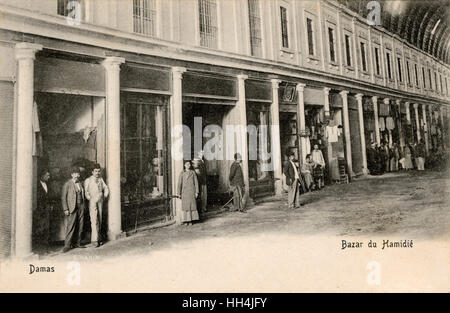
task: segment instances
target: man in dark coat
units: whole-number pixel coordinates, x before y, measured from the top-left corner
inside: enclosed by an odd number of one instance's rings
[[[39,244],[48,249],[50,241],[50,218],[51,208],[49,196],[49,187],[47,183],[50,179],[50,175],[49,170],[45,169],[40,172],[39,180],[37,186],[37,206],[35,211],[33,215],[34,242]]]
[[[207,210],[207,175],[206,166],[203,158],[204,152],[205,151],[199,151],[198,154],[197,158],[195,158],[193,163],[194,165],[194,169],[197,175],[199,185],[199,189],[200,193],[199,201],[201,212],[205,213]]]
[[[289,160],[285,162],[283,169],[284,174],[286,178],[286,183],[289,187],[288,196],[288,208],[293,209],[300,206],[300,182],[301,180],[300,173],[294,161],[295,154],[291,152],[288,156]]]
[[[245,185],[244,181],[244,177],[241,165],[242,159],[239,153],[234,154],[234,160],[235,160],[230,169],[229,178],[230,186],[233,193],[233,200],[234,210],[244,213],[246,212],[244,198],[244,189]]]

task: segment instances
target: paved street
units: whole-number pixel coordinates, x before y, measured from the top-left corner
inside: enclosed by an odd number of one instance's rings
[[[304,206],[295,210],[288,210],[285,199],[256,205],[245,214],[234,212],[223,213],[193,226],[172,226],[142,232],[115,242],[110,242],[99,248],[76,249],[65,254],[55,254],[31,262],[37,266],[55,266],[55,273],[35,273],[28,276],[29,262],[12,264],[8,270],[3,269],[0,285],[6,286],[20,274],[28,277],[19,288],[34,291],[83,291],[208,292],[248,292],[371,291],[449,291],[450,261],[449,229],[450,222],[448,173],[436,172],[408,172],[360,179],[348,185],[336,185],[302,196]],[[74,262],[80,264],[81,284],[73,286],[66,283]],[[412,248],[382,248],[383,240],[397,241],[408,240],[414,243]],[[363,247],[342,249],[342,241],[362,243]],[[368,281],[374,268],[381,277],[374,285]],[[378,243],[377,249],[367,247],[370,240]]]
[[[275,233],[286,235],[368,236],[375,235],[397,235],[431,239],[444,236],[450,229],[450,194],[448,173],[436,172],[422,172],[412,171],[358,179],[347,185],[335,185],[327,187],[323,190],[302,195],[302,207],[290,211],[286,204],[286,195],[283,200],[270,199],[254,206],[245,214],[234,212],[224,212],[192,226],[172,226],[141,232],[128,238],[107,244],[95,250],[93,248],[71,251],[68,255],[79,255],[94,254],[100,256],[114,256],[118,253],[130,255],[170,248],[172,242],[194,244],[199,239],[228,237],[238,241],[240,236],[257,236],[262,234]]]

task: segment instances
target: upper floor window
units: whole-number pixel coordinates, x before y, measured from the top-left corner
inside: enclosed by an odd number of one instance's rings
[[[82,17],[82,4],[83,6],[82,0],[58,0],[57,3],[57,14],[60,15],[65,16],[69,16],[80,21],[81,21]]]
[[[200,45],[206,47],[217,48],[217,34],[218,30],[217,23],[217,7],[216,0],[198,0],[199,10],[199,19],[200,41]]]
[[[362,70],[365,72],[367,72],[367,68],[366,53],[366,47],[364,42],[360,42],[361,58]]]
[[[442,76],[440,73],[440,88],[442,94],[443,92],[443,83]]]
[[[262,42],[261,21],[261,17],[260,13],[259,0],[248,0],[249,16],[250,41],[251,49],[251,54],[254,56],[262,56]]]
[[[142,34],[150,36],[156,36],[156,20],[157,16],[156,5],[155,0],[133,0],[133,31],[136,33]]]
[[[431,70],[432,69],[428,69],[429,83],[430,89],[433,89],[432,79]]]
[[[424,89],[428,88],[426,86],[426,80],[425,69],[426,68],[422,67],[423,85]]]
[[[407,74],[408,84],[411,85],[411,81],[410,68],[410,64],[408,60],[406,62],[406,66]]]
[[[375,62],[376,74],[378,75],[382,74],[380,73],[380,69],[379,52],[379,48],[377,47],[375,47]]]
[[[402,70],[401,58],[399,57],[397,57],[397,61],[398,73],[398,78],[401,83],[403,81]]]
[[[346,65],[350,67],[352,66],[351,49],[351,45],[350,36],[346,34],[344,37],[345,39],[345,43],[346,61]]]
[[[391,56],[389,52],[386,52],[386,58],[388,74],[388,78],[391,79],[392,79],[391,62]]]
[[[307,33],[308,47],[308,51],[309,55],[314,55],[315,53],[314,40],[314,36],[313,23],[312,19],[308,18],[306,19],[307,27]]]
[[[448,95],[449,94],[448,85],[447,77],[445,77],[446,94]]]
[[[329,45],[329,49],[330,61],[332,62],[336,62],[335,47],[334,30],[333,28],[329,27],[328,29]]]
[[[418,69],[417,64],[414,64],[415,76],[415,80],[416,86],[419,86],[418,71]]]
[[[438,91],[439,90],[438,85],[437,73],[435,72],[434,71],[435,76],[434,74],[435,88],[435,90]]]
[[[280,7],[280,15],[281,27],[281,31],[282,47],[285,48],[289,48],[288,28],[288,23],[287,10],[285,7],[281,6]]]

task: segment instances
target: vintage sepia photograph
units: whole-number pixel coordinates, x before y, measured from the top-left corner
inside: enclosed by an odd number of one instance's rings
[[[264,293],[345,292],[382,293],[389,292],[450,293],[450,0],[0,0],[0,292],[96,293],[105,292],[186,293],[179,309],[262,309],[271,301],[263,296],[236,300],[197,299],[189,293]]]

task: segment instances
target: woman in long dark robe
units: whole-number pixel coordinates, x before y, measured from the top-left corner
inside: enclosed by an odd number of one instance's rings
[[[199,220],[199,215],[197,209],[196,199],[198,195],[199,191],[199,187],[196,173],[192,168],[191,161],[184,162],[184,171],[180,175],[178,182],[178,193],[181,198],[182,206],[182,212],[181,221],[187,225],[191,225],[193,221]]]

